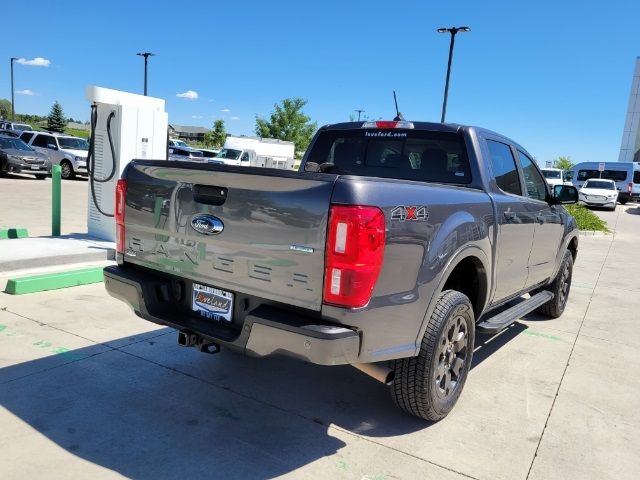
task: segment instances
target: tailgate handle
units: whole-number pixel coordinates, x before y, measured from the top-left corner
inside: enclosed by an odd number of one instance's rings
[[[221,205],[225,203],[227,196],[228,189],[225,187],[202,185],[194,185],[193,192],[194,200],[199,203],[211,205]]]

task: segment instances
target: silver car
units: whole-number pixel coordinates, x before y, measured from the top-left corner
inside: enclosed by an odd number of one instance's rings
[[[89,143],[84,139],[66,135],[57,134],[45,132],[26,131],[22,133],[20,138],[37,151],[41,152],[49,157],[53,165],[60,165],[62,172],[62,178],[67,179],[71,179],[78,175],[87,175],[87,164],[86,160],[89,147]]]
[[[51,172],[52,163],[47,156],[36,151],[30,147],[18,138],[12,136],[0,134],[0,176],[6,173],[26,173],[33,174],[38,179],[45,179]]]

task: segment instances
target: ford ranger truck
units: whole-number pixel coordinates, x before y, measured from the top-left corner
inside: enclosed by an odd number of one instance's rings
[[[496,333],[534,309],[556,318],[565,310],[579,243],[576,222],[561,205],[578,201],[575,186],[548,186],[533,158],[520,144],[486,129],[451,124],[399,121],[341,123],[320,128],[307,150],[299,172],[223,165],[134,160],[124,171],[116,193],[117,265],[104,268],[107,292],[130,305],[139,317],[177,329],[179,344],[214,354],[221,346],[256,356],[286,355],[321,365],[352,365],[389,386],[394,403],[408,413],[434,422],[449,414],[462,391],[471,364],[476,332]]]

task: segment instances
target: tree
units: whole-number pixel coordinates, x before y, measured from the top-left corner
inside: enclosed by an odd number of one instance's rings
[[[553,162],[554,167],[557,168],[564,170],[570,170],[574,165],[575,164],[571,161],[570,157],[565,156],[561,156],[556,159]]]
[[[53,132],[63,133],[67,123],[60,103],[56,101],[53,105],[50,113],[47,118],[47,129]]]
[[[228,135],[225,128],[224,124],[224,120],[215,120],[213,126],[212,131],[206,133],[204,141],[207,147],[220,148],[223,146],[227,136]]]
[[[5,119],[6,119],[10,118],[12,109],[11,103],[9,100],[5,99],[1,99],[0,102],[0,118]]]
[[[307,101],[300,98],[287,98],[282,101],[281,105],[275,104],[273,112],[268,120],[256,116],[256,124],[255,133],[261,137],[272,138],[289,141],[295,143],[296,157],[300,157],[307,148],[313,135],[317,128],[316,122],[311,122],[311,118],[302,112],[302,108],[306,105]]]

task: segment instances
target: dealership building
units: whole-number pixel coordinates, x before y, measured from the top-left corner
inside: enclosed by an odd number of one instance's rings
[[[632,82],[621,146],[618,162],[640,162],[640,57],[637,56]]]

